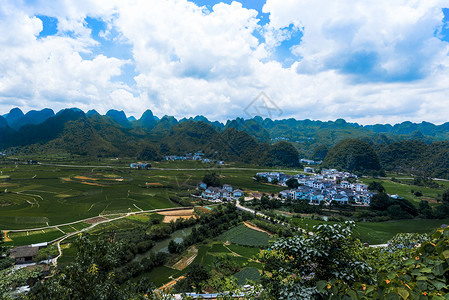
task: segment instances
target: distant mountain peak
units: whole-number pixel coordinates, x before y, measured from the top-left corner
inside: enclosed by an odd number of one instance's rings
[[[92,109],[90,110],[86,113],[87,118],[88,117],[90,117],[94,115],[99,115],[99,113],[94,109]]]
[[[140,119],[136,122],[137,126],[143,127],[146,128],[151,128],[155,126],[157,122],[157,120],[154,116],[151,110],[147,109],[142,115]]]
[[[114,109],[111,109],[105,114],[119,124],[125,127],[130,127],[131,125],[127,118],[126,113],[125,115],[124,111],[119,111]]]

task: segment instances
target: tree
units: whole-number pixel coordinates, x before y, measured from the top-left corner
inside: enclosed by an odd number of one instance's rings
[[[443,192],[442,197],[442,202],[445,204],[449,204],[449,189],[447,189]]]
[[[81,235],[75,243],[78,253],[74,262],[65,268],[60,272],[45,282],[39,291],[32,296],[31,299],[128,299],[135,295],[131,288],[129,290],[121,289],[115,278],[115,271],[117,267],[121,266],[120,256],[124,249],[124,244],[120,243],[111,243],[110,241],[102,239],[94,242],[90,241],[86,236]]]
[[[322,281],[317,283],[317,289],[322,299],[408,299],[412,300],[425,299],[446,299],[449,292],[449,288],[447,284],[449,275],[448,261],[449,257],[449,229],[438,229],[431,237],[407,236],[404,242],[402,238],[398,243],[392,243],[397,249],[388,248],[374,256],[375,259],[383,260],[386,256],[388,260],[392,261],[385,270],[377,272],[376,276],[377,280],[373,285],[363,281],[348,284],[343,281]],[[393,250],[393,255],[389,254]],[[400,255],[395,255],[398,251]]]
[[[168,245],[168,251],[173,254],[174,253],[180,253],[183,249],[182,244],[180,244],[178,243],[173,240],[171,240]]]
[[[203,179],[203,182],[207,184],[207,186],[217,187],[221,186],[221,183],[219,175],[215,173],[210,173],[212,174],[206,174]]]
[[[291,299],[287,296],[292,294],[301,299],[314,299],[313,295],[316,294],[315,282],[322,280],[330,280],[335,279],[350,283],[362,280],[369,283],[372,277],[371,270],[367,263],[362,251],[364,248],[362,244],[352,236],[352,230],[355,225],[352,221],[342,224],[314,226],[314,236],[305,233],[288,238],[282,238],[275,241],[269,250],[263,251],[258,259],[266,263],[264,271],[268,271],[264,275],[262,280],[264,287],[273,299]]]
[[[337,144],[337,145],[328,152],[322,164],[323,167],[334,168],[351,172],[369,173],[373,171],[380,171],[381,167],[378,155],[374,150],[372,146],[366,142],[359,139],[345,139]]]
[[[151,145],[146,145],[139,154],[138,158],[143,160],[158,161],[162,159],[161,155],[160,154],[157,150],[156,148]]]
[[[371,209],[383,211],[386,210],[391,203],[390,198],[386,193],[384,193],[374,194],[370,202]]]
[[[372,191],[376,191],[382,193],[386,192],[385,191],[385,188],[383,186],[381,182],[373,181],[369,184],[368,189],[368,190]]]
[[[312,159],[317,161],[321,161],[324,160],[324,159],[327,154],[329,150],[329,149],[326,145],[322,144],[321,144],[316,147],[312,156]]]
[[[197,264],[194,264],[189,267],[189,269],[186,274],[186,278],[188,283],[195,288],[196,293],[201,293],[201,287],[204,282],[210,278],[210,275],[206,268],[201,265]]]
[[[4,234],[0,229],[0,258],[2,253],[3,253],[5,249],[4,244]]]
[[[291,178],[286,181],[287,188],[288,186],[291,189],[295,189],[299,187],[299,183],[297,179],[293,178]]]
[[[210,273],[206,270],[204,266],[198,264],[194,264],[189,267],[189,269],[186,274],[186,278],[188,283],[195,288],[196,292],[199,293],[201,292],[201,287],[203,282],[207,281],[210,277]]]
[[[269,166],[279,166],[298,167],[302,165],[299,162],[299,154],[296,148],[292,144],[288,142],[282,141],[271,146],[268,153],[266,163]]]

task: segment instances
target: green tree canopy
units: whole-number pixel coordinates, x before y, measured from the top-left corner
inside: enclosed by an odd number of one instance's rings
[[[323,167],[334,168],[351,172],[368,173],[372,171],[380,171],[381,169],[379,158],[371,145],[364,141],[357,139],[347,139],[342,141],[329,151],[323,162]]]
[[[204,266],[197,264],[192,264],[189,268],[186,274],[186,278],[188,283],[195,288],[196,292],[200,294],[201,290],[202,284],[210,278],[210,274],[209,273]]]
[[[267,158],[266,164],[270,166],[279,166],[298,167],[300,166],[299,159],[299,154],[296,148],[292,144],[288,142],[282,141],[271,146],[268,153]]]
[[[220,177],[218,174],[214,173],[209,173],[211,174],[206,174],[203,178],[203,182],[207,184],[207,186],[217,187],[221,186],[221,182]]]
[[[299,187],[299,183],[297,179],[293,178],[291,178],[286,181],[287,188],[288,186],[291,189],[295,189]]]

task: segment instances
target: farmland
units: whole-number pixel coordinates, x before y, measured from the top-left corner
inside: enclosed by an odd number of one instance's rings
[[[222,182],[244,190],[248,193],[255,192],[275,193],[285,188],[253,181],[252,177],[256,172],[271,169],[239,164],[218,167],[193,161],[187,162],[156,162],[152,170],[134,170],[127,167],[129,162],[123,161],[108,161],[103,163],[93,162],[83,162],[80,167],[74,162],[59,165],[51,164],[34,165],[6,164],[0,165],[0,230],[10,230],[7,235],[11,245],[22,245],[41,242],[49,242],[92,225],[100,220],[105,220],[129,213],[164,208],[172,208],[180,206],[170,200],[170,196],[180,192],[188,196],[196,187],[206,173],[215,172],[219,175]],[[418,220],[393,221],[378,223],[365,222],[357,224],[357,233],[361,240],[374,244],[385,242],[399,232],[429,232],[449,220]],[[211,253],[234,253],[248,258],[255,252],[246,246],[266,247],[270,237],[265,233],[252,230],[242,224],[221,235],[218,239],[223,243],[228,241],[232,243],[223,248],[213,244],[207,251],[210,255],[205,259],[210,259]],[[383,179],[381,181],[389,194],[395,194],[410,199],[417,205],[421,199],[410,193],[413,189],[422,191],[425,197],[436,199],[443,190],[409,185],[406,179],[401,183]],[[100,225],[89,232],[96,235],[113,230],[118,231],[135,227],[136,225],[148,222],[148,216],[143,213]],[[162,221],[169,222],[179,216],[187,218],[193,215],[191,211],[169,213],[165,216],[157,215]],[[293,218],[293,223],[307,228],[325,221]],[[198,259],[202,259],[200,246]],[[13,232],[22,229],[28,229],[22,232]],[[373,179],[362,179],[368,183]],[[438,182],[444,186],[449,183]],[[297,173],[293,170],[288,173]],[[40,230],[27,230],[35,228]]]
[[[67,163],[63,165],[1,165],[0,170],[4,179],[0,179],[0,230],[13,230],[45,227],[84,220],[95,216],[174,207],[179,205],[170,201],[169,196],[174,192],[194,189],[205,173],[214,171],[219,174],[223,182],[251,191],[266,192],[279,192],[282,188],[255,182],[251,179],[257,169],[242,169],[238,166],[231,168],[223,168],[211,170],[203,169],[209,166],[196,162],[164,162],[155,165],[168,169],[134,170],[128,168],[126,163],[109,166],[91,167],[86,163],[82,166],[71,165]]]
[[[244,225],[240,225],[232,229],[219,236],[218,239],[225,242],[229,241],[233,244],[244,246],[259,247],[267,247],[269,240],[270,236],[265,233],[251,229]]]

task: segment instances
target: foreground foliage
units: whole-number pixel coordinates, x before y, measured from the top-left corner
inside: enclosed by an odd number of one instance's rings
[[[265,274],[262,281],[266,292],[265,296],[271,299],[296,299],[300,298],[309,299],[448,299],[449,284],[449,229],[438,229],[431,237],[415,234],[400,234],[391,240],[386,248],[366,248],[352,236],[353,223],[347,221],[345,224],[325,225],[314,226],[315,235],[303,234],[289,238],[278,239],[273,245],[271,249],[263,252],[260,259],[265,262]]]

